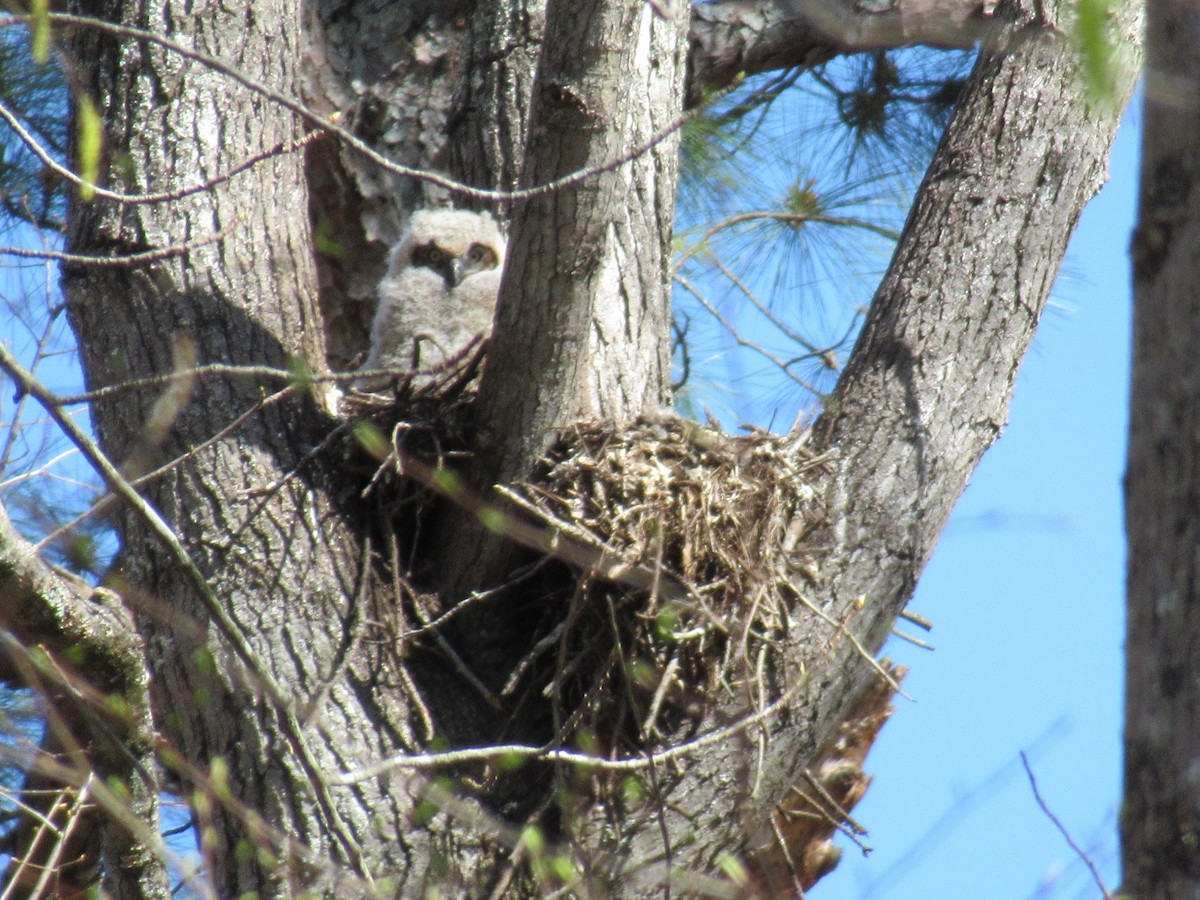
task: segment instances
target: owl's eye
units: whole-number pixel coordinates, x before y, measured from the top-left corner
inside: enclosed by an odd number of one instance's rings
[[[435,267],[443,263],[446,258],[446,254],[434,244],[428,244],[417,248],[413,253],[413,262],[418,265]]]
[[[498,261],[495,253],[491,248],[479,243],[474,243],[469,249],[467,255],[467,260],[473,265],[477,267],[494,267]]]

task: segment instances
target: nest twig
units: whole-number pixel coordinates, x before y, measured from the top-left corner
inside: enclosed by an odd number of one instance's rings
[[[531,700],[550,705],[554,743],[607,753],[639,751],[684,737],[719,691],[741,691],[755,710],[777,697],[789,677],[778,649],[786,638],[791,615],[818,569],[811,537],[825,515],[814,483],[823,476],[826,460],[807,449],[804,436],[780,437],[759,431],[737,438],[668,413],[619,426],[606,422],[577,423],[558,436],[529,480],[498,489],[509,538],[561,564],[557,589],[539,583],[545,612],[513,669],[502,681],[502,694],[519,706]],[[468,446],[474,371],[470,359],[435,384],[407,378],[396,383],[394,402],[365,404],[361,410],[390,441],[379,474],[388,471],[442,491],[436,471]],[[453,496],[477,513],[495,501]],[[412,489],[400,489],[391,502],[411,497]]]
[[[781,438],[761,431],[737,439],[670,414],[642,419],[623,429],[608,423],[577,423],[555,442],[532,479],[503,492],[524,512],[552,532],[601,550],[605,559],[621,561],[620,570],[656,573],[651,583],[611,576],[596,568],[584,575],[570,599],[558,640],[558,662],[536,687],[574,714],[557,724],[559,741],[598,738],[606,751],[643,749],[699,718],[715,690],[745,690],[755,706],[778,691],[761,684],[764,678],[780,679],[778,645],[786,636],[793,599],[778,587],[782,547],[790,546],[786,567],[791,576],[815,572],[815,554],[804,538],[822,521],[822,509],[813,484],[825,460],[806,450],[803,438]]]

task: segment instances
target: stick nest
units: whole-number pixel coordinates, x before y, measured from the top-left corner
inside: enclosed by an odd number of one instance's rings
[[[608,422],[578,423],[560,434],[528,481],[496,489],[507,502],[497,506],[498,529],[548,562],[537,585],[522,580],[521,619],[529,622],[526,648],[499,693],[505,707],[547,703],[552,741],[601,753],[623,753],[663,745],[686,736],[721,692],[738,692],[757,710],[776,698],[800,673],[785,671],[779,650],[808,588],[818,580],[819,547],[814,542],[826,515],[817,485],[825,480],[826,460],[808,449],[806,433],[780,437],[759,430],[738,438],[667,413],[618,426]],[[381,469],[412,476],[414,457],[430,468],[449,466],[470,443],[470,378],[461,376],[427,391],[400,384],[393,400],[360,405],[354,412],[392,438],[393,454]],[[392,509],[413,490],[399,477]],[[492,501],[470,498],[474,513]]]
[[[698,722],[715,691],[742,691],[758,708],[778,695],[789,679],[776,650],[785,639],[798,598],[818,577],[818,549],[812,542],[825,516],[816,485],[821,479],[826,461],[806,447],[807,434],[783,438],[761,431],[737,438],[672,415],[660,415],[620,429],[609,423],[577,424],[560,436],[531,480],[502,492],[527,515],[552,532],[561,557],[580,570],[564,615],[554,627],[556,664],[536,688],[554,699],[559,740],[588,734],[610,751],[653,746]]]

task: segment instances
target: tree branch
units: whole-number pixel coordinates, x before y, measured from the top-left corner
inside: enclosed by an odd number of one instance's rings
[[[710,91],[726,87],[742,76],[795,67],[811,67],[843,54],[899,48],[918,44],[944,48],[968,48],[999,33],[997,24],[990,14],[996,4],[981,0],[886,0],[880,3],[852,3],[833,0],[728,0],[695,6],[691,12],[688,105],[695,105]]]
[[[145,665],[139,636],[128,612],[110,592],[92,589],[83,582],[55,572],[18,533],[2,504],[0,504],[0,626],[16,635],[25,646],[41,645],[52,653],[83,652],[87,656],[100,684],[128,684],[141,680]],[[5,668],[2,675],[12,677],[12,672]]]
[[[1123,72],[1112,104],[1089,103],[1076,73],[1075,51],[1054,32],[1044,31],[1027,40],[1017,53],[992,52],[982,55],[923,182],[892,261],[842,379],[817,429],[841,452],[842,470],[837,481],[843,518],[836,540],[847,559],[832,589],[839,609],[855,598],[866,598],[867,646],[879,647],[911,590],[972,470],[1004,425],[1018,369],[1032,338],[1079,214],[1106,178],[1107,157],[1119,113],[1132,89],[1135,70]],[[1118,39],[1134,46],[1135,10],[1123,14]]]
[[[41,810],[41,818],[25,818],[6,836],[5,845],[19,865],[30,864],[49,875],[53,870],[59,890],[78,876],[82,890],[98,875],[88,846],[101,853],[108,886],[120,897],[166,897],[167,881],[165,866],[142,837],[159,832],[158,791],[153,751],[155,745],[148,693],[149,682],[143,644],[128,610],[116,595],[53,571],[19,534],[0,503],[0,626],[6,631],[9,650],[0,661],[0,676],[29,687],[30,660],[14,656],[13,646],[46,650],[49,660],[71,659],[73,671],[87,674],[86,696],[44,696],[58,729],[48,729],[42,753],[58,754],[66,740],[85,750],[90,772],[72,772],[73,780],[64,781],[33,770],[25,787],[33,790],[35,809],[45,803],[37,788],[71,788],[75,778],[114,779],[125,788],[126,814],[140,825],[133,830],[90,809],[67,812],[55,803]],[[62,872],[37,840],[39,832],[52,819],[71,831],[70,843],[54,844],[55,849],[69,848]],[[103,698],[117,697],[127,714],[115,717]]]

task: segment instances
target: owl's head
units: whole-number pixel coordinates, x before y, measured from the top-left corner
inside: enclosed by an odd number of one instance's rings
[[[437,272],[444,280],[448,288],[455,287],[473,275],[499,269],[504,265],[505,241],[496,223],[489,214],[461,210],[439,209],[417,211],[411,217],[406,232],[391,259],[388,273],[393,274],[406,267],[424,267]]]

